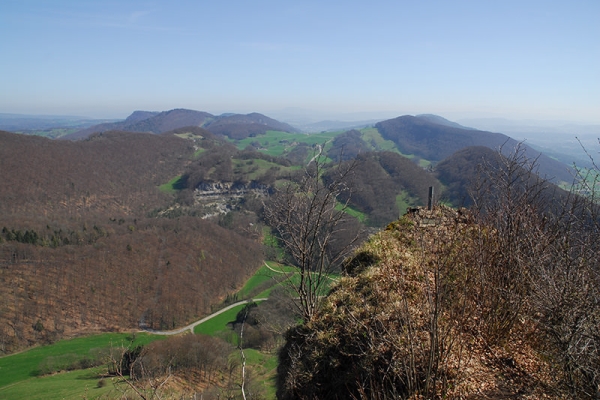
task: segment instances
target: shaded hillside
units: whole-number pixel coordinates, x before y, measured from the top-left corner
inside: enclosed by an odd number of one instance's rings
[[[481,176],[482,166],[486,164],[494,166],[498,166],[500,162],[500,154],[496,151],[484,146],[472,146],[458,151],[437,164],[435,168],[435,175],[444,186],[445,188],[442,199],[455,206],[468,206],[472,204],[471,193],[470,191],[477,182],[481,180]]]
[[[193,142],[173,136],[161,136],[138,133],[110,132],[96,135],[83,142],[55,141],[43,138],[0,132],[0,167],[3,183],[0,187],[0,215],[33,214],[78,216],[87,213],[100,213],[118,215],[145,212],[169,200],[157,187],[183,171],[194,152]]]
[[[262,134],[269,130],[288,132],[298,132],[298,130],[287,124],[275,120],[258,113],[253,113],[244,115],[237,114],[217,117],[203,127],[216,134],[226,136],[232,139],[242,139],[251,136]]]
[[[117,130],[122,131],[155,133],[156,134],[187,126],[200,126],[215,117],[209,113],[191,110],[181,109],[174,109],[169,111],[159,112],[136,111],[128,117],[125,121],[113,123],[97,125],[63,137],[63,139],[83,139],[95,133]]]
[[[348,160],[354,158],[360,154],[370,151],[370,147],[362,138],[362,133],[357,130],[350,130],[335,137],[330,148],[327,152],[328,157],[334,160],[340,160],[338,159]]]
[[[455,122],[451,121],[448,120],[444,118],[434,114],[421,114],[415,116],[416,118],[436,124],[462,129],[473,129],[461,125]]]
[[[538,165],[527,163],[525,150],[522,146],[512,156],[520,159],[523,163],[518,168],[498,152],[483,146],[473,146],[458,151],[435,166],[435,175],[444,186],[441,200],[454,206],[473,206],[472,196],[477,196],[476,191],[489,191],[485,196],[488,200],[492,199],[501,188],[495,187],[489,176],[496,173],[508,174],[511,170],[515,175],[514,185],[520,190],[527,186],[534,186],[533,182],[538,182],[537,186],[544,189],[545,195],[544,202],[547,206],[546,212],[559,209],[569,196],[569,193],[550,182],[540,178],[537,173]]]
[[[148,119],[159,114],[159,112],[155,112],[139,110],[135,111],[128,117],[123,122],[128,124],[132,124],[143,120]]]
[[[174,196],[160,187],[182,174],[198,152],[221,143],[211,134],[198,128],[203,136],[189,132],[164,135],[118,132],[99,133],[83,141],[54,141],[44,138],[0,132],[0,172],[3,184],[0,188],[0,350],[11,351],[23,346],[93,330],[137,329],[140,323],[157,329],[183,325],[194,317],[203,315],[254,272],[262,261],[262,248],[258,242],[247,239],[214,223],[182,216],[176,219],[147,218],[158,210],[172,207]]]
[[[373,226],[381,226],[403,214],[408,206],[421,205],[427,204],[429,186],[434,186],[439,190],[440,185],[434,176],[405,157],[393,152],[370,152],[358,154],[359,165],[353,173],[351,184],[354,190],[350,198],[350,206],[366,214],[367,218],[367,224]],[[326,172],[325,179],[329,179]]]
[[[144,132],[161,133],[175,129],[188,126],[203,126],[215,116],[205,112],[183,109],[172,109],[174,110],[165,111],[146,119],[141,120],[132,125],[128,126],[127,130]]]
[[[380,122],[375,126],[385,139],[392,140],[403,154],[412,154],[434,162],[438,162],[451,155],[457,151],[470,146],[484,146],[495,150],[502,149],[503,154],[507,154],[513,151],[519,142],[503,134],[488,132],[433,123],[430,118],[421,118],[406,115],[393,119]],[[563,182],[572,183],[572,175],[569,171],[569,167],[542,154],[524,145],[528,159],[538,158],[539,170],[540,174],[558,183]]]
[[[245,115],[237,114],[229,114],[217,116],[205,112],[183,109],[174,109],[169,111],[159,112],[136,111],[124,121],[97,125],[63,137],[65,139],[80,139],[85,138],[94,133],[116,130],[136,132],[147,132],[157,134],[184,127],[191,126],[202,127],[218,135],[226,136],[236,140],[264,133],[269,130],[289,132],[297,132],[297,130],[289,125],[275,120],[258,113],[253,113]]]

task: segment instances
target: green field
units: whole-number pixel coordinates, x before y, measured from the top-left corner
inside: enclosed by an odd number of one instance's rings
[[[244,176],[249,180],[255,180],[264,175],[268,170],[273,169],[279,172],[298,170],[302,167],[296,166],[286,167],[276,163],[260,159],[232,159],[233,164],[234,174],[238,175],[239,174]]]
[[[134,335],[125,333],[106,333],[67,340],[63,340],[51,345],[35,347],[26,351],[0,358],[0,398],[21,398],[19,397],[8,397],[5,392],[9,387],[12,391],[17,390],[19,386],[29,386],[33,384],[43,384],[38,381],[48,381],[46,377],[38,377],[41,366],[50,359],[58,359],[63,358],[67,355],[77,359],[92,358],[98,350],[147,344],[152,341],[165,338],[144,333],[138,333]],[[74,382],[85,381],[85,379],[74,380]],[[64,374],[52,375],[57,376]]]
[[[231,309],[199,325],[194,328],[194,334],[202,334],[221,337],[225,334],[231,332],[228,326],[228,324],[235,321],[238,312],[244,308],[247,304],[242,304]]]
[[[297,271],[296,268],[288,266],[284,266],[275,262],[270,261],[266,263],[272,268],[270,268],[264,265],[248,280],[242,289],[238,291],[236,297],[240,300],[254,298],[264,298],[269,297],[271,291],[279,284],[292,274]]]
[[[393,141],[384,139],[376,128],[366,128],[359,131],[362,133],[362,139],[368,144],[372,147],[372,150],[398,152],[397,148]]]
[[[168,182],[164,184],[159,186],[159,190],[163,191],[161,192],[169,193],[173,194],[182,189],[184,184],[183,180],[183,176],[177,176],[173,178]]]
[[[152,335],[148,333],[107,333],[60,341],[51,345],[35,347],[23,352],[0,358],[0,399],[37,399],[118,398],[125,386],[115,387],[110,378],[102,379],[102,374],[106,372],[106,366],[101,366],[62,372],[40,377],[40,369],[50,361],[54,362],[65,360],[71,362],[86,359],[92,359],[105,349],[144,345],[155,340],[165,340],[166,336]],[[275,262],[267,262],[272,269],[264,265],[249,279],[237,295],[240,299],[247,298],[266,298],[277,285],[281,285],[281,279],[287,279],[292,283],[298,283],[299,279],[296,268],[279,264]],[[261,386],[269,399],[275,398],[275,389],[274,380],[277,363],[276,353],[266,353],[251,349],[245,349],[248,368],[252,369],[255,379]],[[237,344],[237,336],[228,324],[236,320],[237,313],[244,308],[246,304],[241,304],[195,327],[194,333],[216,336]],[[323,295],[328,291],[328,287],[323,289]],[[238,356],[236,350],[231,357]],[[338,278],[332,276],[331,282]]]
[[[260,352],[254,349],[245,349],[244,352],[246,359],[247,365],[250,365],[256,380],[258,381],[265,393],[266,399],[276,399],[276,392],[275,377],[276,379],[277,358],[276,354]]]
[[[113,384],[110,379],[105,379],[99,384],[102,378],[99,376],[107,369],[104,367],[99,367],[90,369],[73,371],[37,378],[33,378],[19,382],[15,384],[0,388],[0,398],[9,399],[45,400],[74,399],[79,399],[83,398],[92,399],[103,397],[108,397],[113,393],[117,393]]]
[[[349,206],[345,206],[345,208],[344,212],[349,215],[353,217],[358,219],[361,223],[366,221],[367,217],[368,216],[364,213]],[[339,202],[336,206],[336,210],[340,211],[344,209],[344,205],[340,203]]]
[[[264,135],[260,135],[255,137],[250,137],[235,142],[238,149],[243,149],[249,146],[253,146],[263,153],[274,156],[279,156],[289,151],[298,143],[303,143],[310,146],[322,144],[330,141],[341,132],[330,132],[314,134],[299,134],[276,131],[267,131]]]

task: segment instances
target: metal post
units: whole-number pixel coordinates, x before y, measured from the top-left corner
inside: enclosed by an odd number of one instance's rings
[[[433,207],[433,203],[434,187],[432,186],[429,187],[428,204],[428,210],[431,211]]]

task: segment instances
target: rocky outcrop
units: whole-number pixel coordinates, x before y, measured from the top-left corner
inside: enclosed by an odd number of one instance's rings
[[[221,214],[225,214],[236,209],[246,196],[255,196],[262,197],[267,196],[272,192],[272,188],[266,185],[261,184],[255,181],[248,182],[250,183],[228,182],[201,182],[196,188],[194,192],[194,200],[196,205],[201,207],[204,214],[203,218],[209,218]]]
[[[213,196],[222,197],[222,196],[235,197],[243,196],[250,192],[262,195],[268,195],[272,191],[270,187],[259,183],[255,181],[248,182],[250,183],[226,182],[201,182],[196,188],[195,193],[196,197],[204,198]]]

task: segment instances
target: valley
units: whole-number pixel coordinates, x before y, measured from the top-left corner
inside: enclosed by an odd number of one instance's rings
[[[106,121],[59,136],[44,137],[0,131],[0,348],[0,373],[18,364],[20,373],[0,379],[0,398],[37,398],[24,387],[49,388],[55,383],[72,388],[69,393],[56,390],[56,398],[106,398],[138,389],[149,397],[162,393],[238,398],[240,382],[249,370],[247,383],[258,398],[293,398],[294,389],[284,381],[298,372],[279,352],[295,340],[300,348],[305,328],[327,333],[340,328],[337,311],[343,312],[343,295],[360,311],[359,291],[374,285],[363,297],[379,308],[378,288],[390,282],[362,275],[363,268],[380,268],[416,293],[425,293],[419,282],[446,273],[466,290],[476,287],[460,270],[489,257],[490,265],[517,262],[494,247],[503,219],[494,220],[498,199],[510,190],[499,185],[491,171],[504,171],[508,164],[517,177],[511,183],[521,197],[509,206],[527,216],[521,226],[534,227],[540,221],[553,221],[573,198],[572,189],[584,183],[595,189],[597,181],[589,176],[577,182],[578,170],[508,136],[464,127],[436,116],[402,116],[351,129],[307,134],[290,125],[257,113],[215,115],[194,110],[177,109],[161,112],[136,111],[123,121]],[[340,261],[327,267],[327,284],[316,291],[315,302],[327,304],[326,312],[307,319],[298,312],[299,286],[316,277],[314,270],[305,275],[285,241],[290,239],[273,225],[272,212],[283,193],[297,200],[315,199],[335,185],[341,186],[321,216],[332,216],[338,225],[332,226],[324,260],[344,248]],[[440,248],[420,236],[420,224],[405,216],[407,209],[422,210],[427,204],[429,187],[434,188],[436,206],[458,224],[435,229]],[[387,269],[399,259],[411,266],[419,253],[430,267],[440,261],[435,252],[442,252],[452,267],[399,278]],[[596,223],[596,209],[582,198],[568,214],[586,210],[584,221]],[[480,318],[493,318],[480,300],[466,296],[457,307],[482,307]],[[482,258],[457,261],[453,246],[463,246]],[[547,226],[542,224],[535,239],[560,246],[540,233]],[[477,291],[498,283],[477,279]],[[415,256],[395,250],[399,239]],[[465,326],[475,327],[472,317],[460,314]],[[303,355],[310,364],[320,357],[308,351]],[[473,244],[477,239],[489,246],[489,254]],[[293,221],[303,221],[303,208],[296,209]],[[543,252],[533,244],[524,257]],[[303,186],[311,175],[316,180],[314,189]],[[494,370],[477,364],[490,380]],[[546,379],[528,370],[528,379]],[[490,224],[490,230],[473,228],[478,224]],[[336,323],[322,325],[322,315]],[[513,243],[515,255],[524,247]],[[447,324],[448,332],[463,329]],[[411,246],[420,243],[422,254]],[[534,219],[539,211],[547,219]],[[201,352],[214,347],[214,355]],[[539,369],[552,368],[540,362]],[[471,390],[457,384],[456,390]],[[111,345],[121,353],[109,352]]]

